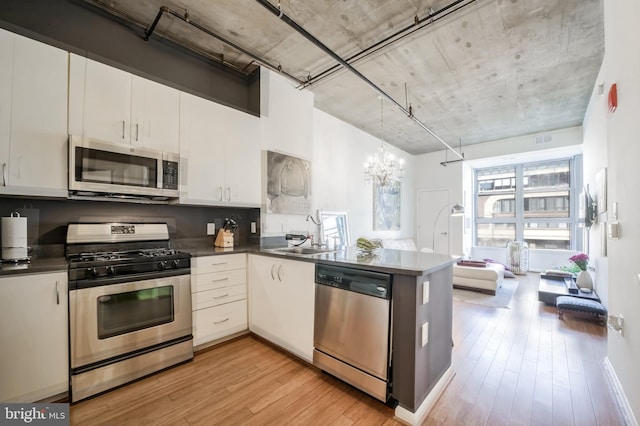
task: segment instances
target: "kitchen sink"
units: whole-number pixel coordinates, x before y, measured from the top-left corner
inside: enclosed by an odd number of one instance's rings
[[[308,247],[286,247],[284,248],[269,249],[268,251],[278,253],[284,254],[301,255],[312,255],[326,253],[335,251],[336,250]]]

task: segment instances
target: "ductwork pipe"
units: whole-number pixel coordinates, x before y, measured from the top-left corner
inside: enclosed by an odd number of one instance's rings
[[[333,51],[299,25],[292,19],[285,14],[281,9],[273,5],[268,0],[255,0],[260,4],[284,22],[309,41],[315,45],[364,82],[381,96],[393,103],[412,120],[439,142],[458,157],[462,160],[464,157],[443,140],[424,123],[414,116],[412,111],[410,111],[385,92]]]

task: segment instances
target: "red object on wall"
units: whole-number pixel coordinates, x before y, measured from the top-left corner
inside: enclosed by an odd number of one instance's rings
[[[608,96],[608,108],[610,113],[612,113],[616,110],[617,106],[617,83],[616,85],[615,83],[611,85]]]

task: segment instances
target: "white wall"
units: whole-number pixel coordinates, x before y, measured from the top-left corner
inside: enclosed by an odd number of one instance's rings
[[[640,181],[640,168],[637,163],[640,156],[640,57],[640,27],[637,22],[640,11],[640,3],[636,0],[604,1],[605,21],[605,57],[601,77],[606,93],[613,82],[618,84],[618,109],[612,114],[607,114],[605,119],[608,173],[608,220],[613,221],[611,210],[613,203],[618,203],[618,219],[621,231],[621,239],[607,241],[609,313],[624,315],[624,335],[609,332],[607,357],[634,417],[631,423],[636,424],[640,414],[640,376],[637,369],[637,362],[640,357],[640,284],[639,280],[640,264],[638,257],[640,250],[640,222],[637,217],[640,206],[637,188]],[[598,115],[589,115],[589,125],[597,126]],[[601,101],[592,99],[591,109],[601,108]]]
[[[313,94],[306,90],[298,90],[290,81],[275,73],[261,69],[261,148],[299,157],[311,161],[312,175],[312,210],[314,215],[318,209],[348,212],[352,245],[359,236],[386,238],[414,237],[414,207],[412,169],[413,159],[409,154],[388,145],[389,150],[396,156],[405,160],[406,177],[402,180],[401,209],[401,229],[397,231],[373,231],[373,185],[364,181],[364,163],[367,157],[373,154],[380,143],[379,139],[313,107]],[[262,218],[262,236],[282,235],[287,232],[300,232],[316,234],[319,229],[311,222],[306,220],[306,215],[266,214],[263,201]]]
[[[261,68],[261,116],[260,120],[261,136],[261,147],[263,151],[262,190],[263,198],[261,216],[262,236],[281,235],[289,233],[307,232],[308,223],[305,223],[305,215],[295,215],[266,213],[266,193],[265,152],[268,150],[298,157],[311,162],[312,172],[316,168],[313,162],[313,94],[306,90],[297,90],[292,82],[285,78],[264,68]],[[315,196],[313,187],[315,179],[312,175],[312,183],[311,196],[313,201]]]
[[[444,167],[439,163],[445,160],[444,151],[416,156],[414,165],[415,169],[414,178],[415,196],[416,200],[420,191],[448,190],[449,194],[448,203],[458,203],[468,206],[463,196],[462,173],[462,162],[451,163]],[[442,217],[442,221],[449,220],[449,252],[461,255],[469,255],[463,248],[463,229],[464,217]],[[432,220],[422,220],[416,211],[416,227],[417,233],[424,231],[423,234],[433,235],[433,225]],[[444,206],[434,206],[434,211],[438,212]],[[428,247],[432,245],[427,239],[427,243],[419,245]],[[447,158],[452,159],[457,158],[450,153]],[[430,218],[434,215],[424,215]]]
[[[604,90],[604,71],[601,70],[595,84],[583,125],[583,178],[584,184],[588,189],[590,194],[599,205],[602,200],[597,200],[596,179],[596,174],[607,167],[607,129],[606,125],[608,112],[607,107],[607,95]],[[590,257],[590,267],[594,267],[594,286],[604,305],[608,308],[608,258],[606,254],[606,239],[603,235],[606,231],[606,213],[600,213],[588,233],[588,237],[585,241],[585,251]],[[597,209],[601,212],[606,211],[606,206],[598,205]]]
[[[405,159],[405,177],[401,182],[401,229],[397,231],[373,231],[373,184],[364,180],[364,164],[368,156],[372,155],[380,144],[380,140],[334,117],[316,109],[314,113],[314,193],[315,191],[314,204],[317,209],[348,211],[349,217],[352,245],[357,237],[399,238],[401,237],[414,238],[414,193],[412,176],[413,172],[413,157],[407,153],[390,146],[386,147],[398,158]]]

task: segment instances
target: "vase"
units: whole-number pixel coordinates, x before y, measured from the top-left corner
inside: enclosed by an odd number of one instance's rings
[[[509,241],[507,245],[507,262],[510,269],[514,274],[524,274],[528,271],[529,261],[529,253],[528,244],[524,242]]]
[[[586,288],[592,290],[593,288],[593,281],[591,276],[589,272],[585,271],[580,271],[577,276],[576,281],[576,283],[577,287],[581,289]]]

